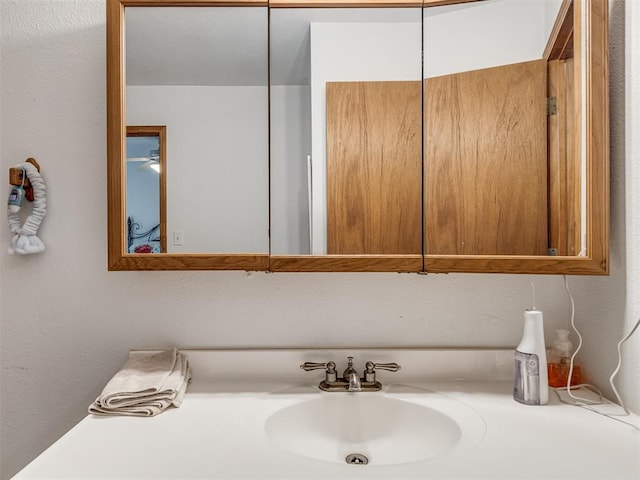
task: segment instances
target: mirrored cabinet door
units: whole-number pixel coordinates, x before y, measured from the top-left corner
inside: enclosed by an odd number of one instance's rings
[[[607,95],[606,42],[606,0],[496,1],[424,8],[424,247],[426,271],[457,271],[543,273],[607,273],[608,250],[607,229],[608,209]]]
[[[547,64],[542,57],[562,1],[515,0],[431,7],[424,9],[424,160],[425,168],[424,213],[425,228],[424,249],[426,255],[548,255]]]
[[[271,70],[271,264],[273,269],[359,269],[358,265],[387,265],[388,269],[419,271],[422,267],[422,196],[421,8],[273,8],[270,14]]]
[[[268,269],[269,225],[268,10],[265,2],[201,2],[196,7],[190,2],[129,2],[122,0],[109,5],[119,4],[119,17],[111,20],[111,29],[121,28],[121,76],[118,86],[122,111],[115,135],[149,126],[163,128],[164,154],[161,171],[153,151],[136,156],[122,155],[115,148],[110,154],[113,176],[122,179],[126,199],[116,215],[122,231],[112,247],[116,268],[219,268]],[[156,182],[139,182],[140,177],[155,174],[162,179],[165,190],[161,203]],[[142,207],[154,203],[163,204],[159,214]]]

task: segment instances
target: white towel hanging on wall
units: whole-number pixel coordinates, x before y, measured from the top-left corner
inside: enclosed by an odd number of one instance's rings
[[[23,170],[33,188],[34,196],[32,211],[23,224],[21,218],[19,209],[10,209],[8,213],[8,220],[10,229],[13,235],[11,239],[8,251],[10,255],[16,253],[21,255],[32,254],[42,252],[45,248],[44,244],[37,235],[38,230],[41,223],[46,214],[46,189],[45,184],[37,168],[31,162],[23,162],[15,167]]]

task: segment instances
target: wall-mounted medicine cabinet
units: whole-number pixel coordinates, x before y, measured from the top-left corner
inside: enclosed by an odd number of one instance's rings
[[[608,0],[425,0],[421,1],[165,0],[107,0],[107,137],[109,270],[205,270],[471,272],[607,275],[609,269]],[[139,132],[162,132],[162,148],[155,144]]]

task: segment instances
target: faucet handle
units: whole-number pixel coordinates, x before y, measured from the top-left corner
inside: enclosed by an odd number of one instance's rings
[[[337,381],[336,365],[334,361],[330,361],[325,363],[310,362],[306,362],[300,365],[300,368],[306,371],[309,371],[319,369],[326,369],[325,376],[325,382],[330,383]]]
[[[325,363],[310,362],[306,362],[300,365],[300,368],[306,371],[316,370],[317,369],[326,369],[328,373],[334,373],[336,365],[334,361],[330,361]]]
[[[384,370],[389,371],[396,372],[401,369],[400,365],[394,362],[390,363],[375,363],[371,361],[367,361],[365,365],[365,369],[364,378],[366,382],[372,383],[376,381],[375,376],[375,370]]]
[[[372,371],[377,370],[387,370],[390,372],[396,372],[402,368],[398,364],[394,362],[388,363],[380,363],[366,362],[368,366],[371,363],[371,369]]]
[[[374,373],[375,369],[396,372],[400,370],[401,366],[395,362],[387,363],[376,363],[369,361],[365,363],[367,373]]]

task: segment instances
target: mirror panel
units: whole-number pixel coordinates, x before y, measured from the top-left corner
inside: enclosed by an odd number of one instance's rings
[[[608,271],[609,242],[608,238],[609,198],[608,116],[607,19],[608,8],[606,0],[565,0],[560,6],[556,22],[548,34],[552,14],[546,15],[545,34],[549,36],[541,57],[546,63],[547,82],[550,96],[558,96],[553,103],[548,123],[548,229],[549,247],[555,248],[551,255],[544,256],[497,254],[482,255],[468,254],[461,255],[425,254],[425,270],[436,272],[457,272],[553,273],[607,275]],[[529,235],[528,224],[521,234]],[[553,69],[565,70],[560,76]]]
[[[108,89],[109,223],[109,268],[113,270],[147,269],[267,269],[269,248],[268,219],[268,13],[266,2],[230,1],[168,2],[109,0],[107,13],[108,33]],[[126,128],[161,124],[165,128],[166,162],[163,174],[166,183],[165,254],[136,254],[128,253],[126,149]]]
[[[425,116],[424,173],[425,177],[424,270],[435,272],[488,272],[608,274],[608,127],[606,54],[607,0],[493,1],[449,5],[456,2],[425,2],[424,7],[424,40]],[[430,79],[470,72],[492,73],[494,78],[479,77],[474,84],[489,84],[497,94],[471,90],[458,98],[461,109],[457,113],[440,109],[447,102],[429,97],[435,89],[427,83]],[[271,270],[293,271],[360,270],[362,265],[345,266],[333,256],[303,259],[301,255],[282,255],[272,250]],[[495,113],[506,112],[502,120],[488,121],[487,114],[492,108]],[[452,144],[457,135],[458,163],[450,161]],[[371,254],[366,270],[375,270],[380,256]],[[553,106],[558,110],[547,117],[547,96],[555,97]],[[476,120],[468,122],[468,107],[476,101]],[[449,136],[443,135],[443,114],[455,120],[448,123]],[[561,45],[565,56],[550,57],[549,51]],[[464,149],[476,155],[471,162],[458,155]],[[515,64],[520,71],[493,71]],[[331,182],[328,164],[325,171],[327,185]],[[521,80],[536,77],[531,86]],[[465,187],[456,189],[466,174]],[[472,152],[482,144],[485,153]],[[565,72],[560,76],[554,74],[554,68]],[[556,60],[562,61],[561,68],[553,65]],[[460,120],[470,124],[463,130]],[[512,103],[512,97],[526,100]],[[448,234],[443,226],[450,223]],[[349,262],[360,260],[350,256]]]
[[[425,186],[424,191],[425,255],[548,255],[550,246],[548,235],[549,212],[548,208],[547,63],[543,55],[562,1],[515,0],[432,7],[424,9],[424,138]],[[580,177],[574,179],[580,186]]]
[[[125,12],[126,26],[126,121],[128,126],[166,124],[167,162],[167,228],[169,235],[167,253],[268,253],[268,158],[267,9],[263,7],[155,7],[128,7]]]
[[[277,8],[270,13],[271,66],[271,251],[273,255],[421,255],[421,174],[421,8]]]
[[[497,31],[503,11],[514,7],[507,33],[496,38],[493,45],[476,44],[460,50],[456,62],[469,53],[476,62],[498,51],[498,56],[520,42],[521,33],[535,28],[544,34],[532,36],[534,49],[528,57],[510,58],[495,63],[511,71],[531,62],[541,62],[544,69],[544,92],[550,99],[545,124],[545,161],[532,168],[540,154],[533,155],[525,150],[518,153],[532,135],[524,132],[521,140],[514,142],[517,124],[493,146],[495,157],[484,156],[488,161],[478,162],[473,173],[473,161],[454,163],[463,184],[462,195],[441,183],[443,163],[438,154],[438,143],[442,138],[435,125],[427,126],[428,98],[438,90],[437,82],[446,77],[425,77],[425,164],[426,184],[438,182],[438,186],[425,190],[425,269],[435,271],[516,271],[524,273],[568,273],[607,274],[608,241],[603,241],[608,228],[608,153],[607,149],[608,113],[606,106],[607,73],[606,64],[606,1],[555,0],[548,2],[521,0],[517,2],[478,2],[465,11],[443,6],[428,9],[434,17],[431,21],[425,12],[425,33],[439,10],[443,19],[451,15],[450,22],[460,23],[471,10],[477,10],[473,20],[486,18],[488,23],[498,21],[490,31]],[[455,225],[447,243],[438,243],[440,232],[428,231],[431,225],[447,225],[447,220]],[[481,75],[499,67],[482,63],[475,71],[449,75],[462,83],[467,74]],[[481,143],[482,134],[467,127],[458,129],[465,141]],[[492,199],[496,186],[516,195],[504,205]],[[529,241],[540,236],[546,244],[514,251],[509,250],[524,240]],[[486,102],[482,109],[483,130],[501,123],[488,117]],[[517,104],[512,111],[521,113],[512,116],[521,124],[529,107]],[[454,200],[445,210],[437,199],[443,193]],[[505,93],[518,86],[518,82],[512,81],[500,88]],[[506,220],[516,227],[511,233],[500,225]],[[428,39],[425,34],[425,65],[428,65]],[[472,83],[465,94],[480,90]],[[541,125],[537,121],[528,132],[538,131]],[[534,260],[530,255],[545,255],[549,258]],[[501,138],[500,131],[493,131],[489,137]],[[465,100],[465,109],[473,103],[468,95]],[[479,225],[486,226],[485,232],[473,231]],[[488,248],[481,243],[488,237],[491,241]],[[490,86],[500,83],[498,78],[486,84]],[[472,116],[466,111],[462,118],[466,120]],[[428,222],[428,217],[437,218],[438,222]],[[507,105],[509,95],[500,101]],[[477,211],[467,205],[479,205]],[[501,156],[510,160],[500,163]]]

